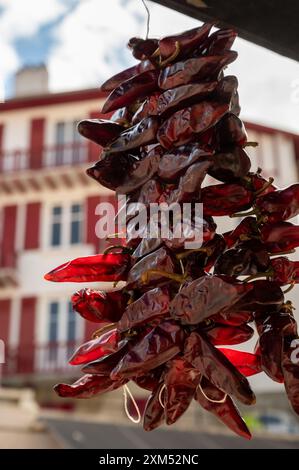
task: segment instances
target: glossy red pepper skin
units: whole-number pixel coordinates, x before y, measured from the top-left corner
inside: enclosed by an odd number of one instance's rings
[[[235,182],[239,179],[245,176],[249,172],[251,165],[250,159],[248,155],[245,150],[240,147],[234,147],[222,153],[216,153],[213,157],[211,166],[208,171],[208,174],[222,182],[229,183]]]
[[[116,352],[118,348],[118,344],[120,340],[120,335],[117,328],[111,328],[104,332],[99,336],[81,345],[74,353],[69,361],[70,365],[77,365],[84,364],[100,359],[100,358],[110,354]]]
[[[90,398],[119,388],[125,384],[127,380],[122,380],[112,381],[109,377],[105,376],[95,375],[91,375],[87,374],[80,378],[75,383],[71,385],[63,383],[55,385],[54,390],[60,397],[67,398]]]
[[[170,313],[172,317],[184,324],[196,324],[220,312],[231,310],[234,304],[245,295],[253,290],[253,285],[249,283],[245,284],[231,279],[226,279],[219,276],[215,276],[207,275],[195,280],[184,286],[175,296],[170,305]]]
[[[201,229],[202,241],[203,244],[212,240],[215,234],[216,226],[212,218],[201,218],[197,217],[195,221],[193,216],[191,217],[191,221],[182,219],[185,224],[185,233],[182,233],[180,238],[172,237],[174,238],[166,238],[162,237],[162,239],[166,247],[167,247],[174,251],[180,251],[184,249],[186,242],[192,242],[195,240],[194,231]],[[175,227],[171,226],[170,226],[175,235]]]
[[[158,109],[158,105],[160,94],[161,93],[157,92],[149,96],[140,106],[137,110],[132,118],[132,124],[136,124],[142,120],[143,119],[150,116],[156,116],[159,114]]]
[[[145,60],[133,66],[118,73],[104,82],[101,86],[101,91],[106,92],[112,91],[119,86],[124,82],[129,79],[146,71],[152,70],[156,67],[148,60]]]
[[[247,439],[251,439],[251,434],[245,422],[242,418],[236,406],[230,396],[227,395],[223,402],[218,402],[224,399],[224,392],[213,385],[213,384],[204,377],[202,377],[201,384],[201,390],[199,387],[196,392],[195,399],[205,410],[211,412],[219,419],[230,429],[235,433],[240,436]]]
[[[177,60],[189,54],[194,50],[200,46],[206,40],[213,25],[208,23],[207,23],[202,26],[189,30],[177,35],[168,36],[163,38],[159,40],[159,51],[161,58],[165,60],[173,55],[176,51],[176,44],[177,42],[179,47],[178,54],[175,59]]]
[[[139,160],[136,159],[129,171],[127,173],[121,185],[115,189],[118,194],[127,194],[138,189],[142,186],[154,176],[158,171],[161,158],[164,152],[164,150],[161,146],[157,145],[150,151],[141,159]]]
[[[105,147],[118,137],[125,127],[116,122],[107,120],[99,119],[86,119],[78,122],[78,132],[84,137],[90,140],[103,147]]]
[[[126,341],[123,340],[119,348],[116,352],[111,353],[96,360],[83,365],[82,371],[87,374],[94,374],[102,376],[108,376],[109,378],[111,372],[128,352],[132,346],[136,342],[134,337],[134,341],[133,339]]]
[[[270,193],[257,198],[255,206],[266,219],[267,222],[272,223],[288,220],[290,218],[294,217],[299,214],[299,182],[281,190],[277,190]]]
[[[151,275],[147,280],[142,279],[142,274],[146,273],[146,271],[154,269],[165,271],[169,273],[174,273],[174,263],[170,255],[170,252],[164,247],[162,247],[157,250],[151,253],[143,258],[134,265],[129,272],[127,279],[127,288],[130,289],[138,287],[142,289],[142,288],[152,286],[157,286],[161,283],[165,282],[165,277],[158,274]]]
[[[221,323],[226,325],[237,326],[243,325],[247,323],[254,321],[253,312],[247,311],[241,312],[235,311],[229,312],[231,311],[224,311],[219,313],[218,313],[209,318],[216,323]]]
[[[244,125],[240,118],[238,118],[234,113],[227,113],[219,122],[216,128],[216,139],[218,143],[218,147],[220,151],[224,149],[233,145],[242,146],[247,142],[248,138],[246,130]]]
[[[132,54],[136,59],[141,60],[145,60],[150,58],[157,48],[159,43],[160,42],[156,39],[149,38],[145,39],[134,37],[129,40],[128,44],[128,48],[132,50]]]
[[[165,417],[165,412],[160,402],[160,397],[162,389],[164,385],[163,380],[153,391],[148,400],[145,408],[143,420],[143,429],[146,431],[151,431],[155,429],[164,423]]]
[[[273,253],[277,253],[291,250],[299,246],[299,226],[293,224],[289,222],[285,222],[277,222],[273,224],[266,224],[261,227],[261,239],[267,248],[269,252]]]
[[[125,130],[110,144],[109,149],[109,154],[116,153],[126,152],[138,147],[156,142],[156,135],[159,125],[159,123],[157,119],[153,117],[144,118],[144,119],[134,126],[130,128]]]
[[[187,144],[180,147],[175,148],[164,153],[160,160],[159,165],[158,172],[158,176],[165,181],[173,182],[190,166],[198,161],[205,160],[209,160],[212,155],[212,151],[195,143]]]
[[[240,344],[247,341],[252,338],[254,334],[254,330],[250,326],[246,325],[236,326],[225,325],[220,323],[218,325],[217,323],[210,326],[204,327],[202,328],[210,342],[214,345],[231,345]]]
[[[244,177],[240,180],[240,184],[241,184],[247,189],[256,193],[257,193],[257,196],[265,195],[270,193],[276,190],[276,186],[272,183],[273,184],[269,184],[269,180],[265,179],[260,173],[259,170],[256,172],[249,172],[246,177]]]
[[[129,378],[140,375],[154,368],[158,367],[172,358],[181,351],[185,337],[185,334],[179,325],[172,321],[164,321],[153,329],[125,355],[116,367],[111,372],[110,377],[114,380],[119,380],[125,378]]]
[[[73,294],[71,300],[73,309],[85,319],[97,323],[113,323],[118,321],[121,317],[125,308],[129,296],[122,290],[112,291],[108,292],[95,290],[87,288],[85,288]]]
[[[259,354],[254,354],[242,351],[235,350],[227,348],[218,348],[226,357],[239,371],[243,375],[247,377],[262,372],[262,365],[261,358]]]
[[[257,239],[253,239],[241,242],[240,242],[220,255],[216,261],[214,268],[214,273],[232,276],[251,275],[266,271],[270,265],[270,258],[266,249],[262,242]]]
[[[228,248],[232,248],[235,244],[245,240],[249,240],[253,237],[258,237],[259,233],[259,230],[256,219],[255,217],[248,216],[243,218],[240,223],[236,226],[234,230],[227,232],[223,235],[226,242]],[[265,241],[262,239],[263,243]]]
[[[237,35],[235,31],[231,29],[219,29],[209,36],[207,41],[208,45],[207,46],[207,50],[206,55],[216,55],[224,53],[228,50],[230,50],[235,40]]]
[[[130,267],[130,256],[127,254],[118,254],[112,253],[110,254],[102,254],[78,258],[68,262],[56,268],[45,275],[45,279],[54,282],[105,282],[126,280],[128,271]]]
[[[286,257],[277,257],[271,260],[271,268],[272,272],[269,277],[269,279],[274,281],[278,283],[278,284],[282,286],[293,282],[298,284],[299,280],[299,261],[291,261]]]
[[[204,333],[192,332],[185,342],[184,358],[191,364],[214,385],[230,395],[234,396],[243,403],[249,405],[255,403],[255,396],[251,389],[248,381],[231,363],[221,351],[213,346],[207,339]]]
[[[133,381],[141,388],[152,392],[158,387],[161,380],[162,380],[161,377],[164,371],[165,367],[165,365],[163,365],[151,370],[140,376],[133,378]]]
[[[128,305],[121,318],[118,323],[117,327],[120,332],[125,331],[131,328],[139,327],[144,324],[151,322],[158,319],[160,321],[169,313],[169,305],[170,299],[168,289],[165,287],[158,287],[145,293],[138,299],[134,302]]]
[[[216,79],[221,70],[227,65],[232,62],[237,58],[237,53],[233,51],[229,51],[223,55],[205,57],[193,58],[167,66],[165,69],[161,70],[158,83],[160,88],[163,90],[167,90],[181,85],[185,85],[192,82],[203,81],[209,79]]]
[[[187,143],[196,138],[196,135],[208,130],[210,127],[215,125],[229,110],[229,105],[216,102],[205,101],[186,108],[175,113],[161,125],[157,134],[157,138],[160,144],[166,149],[170,149],[172,146],[177,147]]]
[[[90,168],[86,170],[86,174],[103,186],[111,190],[115,190],[123,184],[126,180],[128,174],[133,171],[135,165],[138,160],[138,156],[130,154],[125,153],[119,154],[104,152],[101,159],[97,162]]]
[[[190,202],[198,200],[201,188],[202,183],[211,165],[211,161],[201,161],[191,165],[186,171],[184,175],[180,178],[177,189],[171,191],[170,195],[166,199],[168,204]]]
[[[147,95],[157,91],[158,87],[158,81],[159,71],[155,70],[148,70],[138,75],[135,75],[122,83],[111,92],[104,104],[102,108],[102,113],[108,113],[122,107],[126,106],[131,103],[139,99],[144,99]]]
[[[182,358],[174,358],[166,364],[165,369],[164,381],[165,387],[164,403],[165,409],[165,420],[167,425],[174,424],[185,412],[188,408],[195,394],[196,388],[199,382],[200,375],[198,371]]]
[[[196,101],[200,101],[205,98],[212,93],[217,89],[218,81],[214,81],[212,82],[206,82],[183,85],[164,91],[164,93],[160,94],[157,104],[157,114],[162,115],[165,119],[178,110],[196,103]]]
[[[284,296],[282,291],[278,283],[265,280],[256,280],[248,284],[252,286],[252,290],[247,293],[240,299],[234,304],[231,310],[242,312],[251,312],[263,313],[271,311],[278,311],[282,307],[284,300]]]
[[[203,204],[204,215],[221,216],[231,215],[237,212],[249,209],[252,205],[254,198],[253,192],[247,190],[237,183],[226,183],[203,187],[201,194],[201,201]]]

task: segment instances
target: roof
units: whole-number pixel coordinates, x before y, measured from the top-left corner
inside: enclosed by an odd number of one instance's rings
[[[282,2],[270,0],[247,1],[239,0],[151,0],[155,2],[202,21],[216,21],[218,26],[224,26],[233,27],[239,34],[243,38],[292,59],[299,60],[299,36],[298,32],[299,2],[295,0],[285,0]]]

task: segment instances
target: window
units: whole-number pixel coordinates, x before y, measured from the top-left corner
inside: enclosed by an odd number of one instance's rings
[[[54,165],[64,165],[82,162],[86,160],[86,156],[87,148],[86,142],[81,135],[77,132],[77,124],[79,120],[73,120],[75,121],[63,122],[57,122],[55,126],[55,140],[56,148],[55,146]]]
[[[51,206],[50,217],[50,239],[49,244],[53,247],[77,245],[83,242],[83,205],[79,203],[72,203],[74,204],[60,205]]]
[[[71,216],[70,239],[70,243],[73,244],[77,244],[81,242],[82,240],[81,234],[82,230],[82,206],[79,204],[73,204],[71,207]]]
[[[48,342],[50,343],[49,350],[49,361],[53,361],[57,359],[57,352],[58,330],[59,308],[59,303],[57,302],[51,302],[49,305],[49,313],[48,336]]]
[[[62,237],[62,220],[63,210],[61,206],[56,206],[52,208],[52,219],[51,240],[51,246],[59,246],[61,245]]]

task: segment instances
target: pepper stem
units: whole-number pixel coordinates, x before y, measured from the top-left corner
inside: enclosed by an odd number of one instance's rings
[[[180,45],[178,41],[176,41],[175,44],[175,50],[172,55],[163,61],[160,61],[159,67],[164,67],[174,60],[175,60],[178,55],[180,51]]]
[[[246,283],[253,280],[265,277],[267,278],[271,277],[272,274],[273,276],[273,271],[274,270],[270,269],[269,270],[262,273],[259,273],[253,274],[244,279],[244,283],[245,281]]]
[[[255,197],[256,197],[263,193],[267,188],[271,186],[271,184],[274,182],[274,178],[272,177],[270,177],[268,181],[258,190],[254,193]]]
[[[179,260],[181,260],[193,253],[198,252],[206,252],[207,256],[211,256],[211,255],[213,251],[211,248],[197,248],[199,249],[194,249],[186,250],[183,252],[176,254],[176,258]]]
[[[277,256],[285,255],[295,253],[296,250],[294,249],[290,249],[292,250],[278,252],[276,253],[269,253],[269,255],[270,257]]]
[[[182,274],[171,273],[161,270],[155,269],[151,269],[144,272],[141,276],[141,282],[146,283],[148,282],[150,276],[158,275],[164,277],[165,277],[181,284],[182,282],[183,284],[186,280],[187,276],[186,274],[182,275]]]
[[[130,253],[131,250],[126,247],[122,245],[113,245],[108,247],[104,250],[103,254],[108,254],[116,249],[122,249],[122,253]]]
[[[294,287],[296,283],[296,281],[292,281],[287,289],[284,291],[282,292],[285,294],[291,291]]]
[[[257,215],[257,209],[255,208],[250,211],[248,212],[235,213],[230,215],[229,217],[231,218],[244,217],[252,215]]]
[[[253,141],[249,141],[243,144],[243,148],[248,147],[256,147],[260,144],[257,142]]]

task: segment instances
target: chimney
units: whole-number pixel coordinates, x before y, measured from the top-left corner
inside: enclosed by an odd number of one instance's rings
[[[16,73],[15,80],[15,97],[24,97],[38,95],[46,94],[49,92],[48,85],[48,72],[46,66],[43,64],[36,66],[27,66],[23,68]]]

